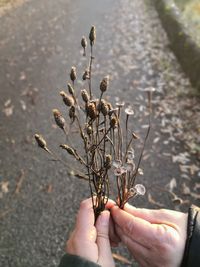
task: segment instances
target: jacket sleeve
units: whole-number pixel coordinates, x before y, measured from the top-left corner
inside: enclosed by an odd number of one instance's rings
[[[199,208],[195,206],[191,206],[189,209],[188,216],[187,235],[187,237],[185,249],[182,263],[181,267],[199,267],[200,265],[200,208]]]
[[[88,261],[88,260],[78,256],[69,254],[65,254],[62,258],[60,263],[58,267],[76,267],[74,266],[79,267],[99,267],[101,266],[90,261]]]

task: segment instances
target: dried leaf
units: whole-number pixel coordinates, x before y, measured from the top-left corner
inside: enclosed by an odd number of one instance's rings
[[[4,193],[8,193],[9,191],[8,187],[9,185],[9,181],[3,181],[0,183],[1,187],[1,191]]]
[[[173,192],[173,191],[177,186],[177,182],[175,178],[172,178],[168,184],[166,185],[166,189],[170,191],[168,192]]]
[[[189,187],[184,183],[182,185],[182,191],[183,195],[190,195],[191,193],[191,191]]]
[[[18,194],[20,191],[22,184],[24,180],[25,176],[24,170],[21,170],[21,173],[17,180],[18,180],[16,185],[15,194]]]
[[[112,253],[113,258],[123,263],[127,264],[132,265],[132,261],[131,263],[128,259],[121,255],[114,253]]]
[[[7,107],[2,110],[4,114],[8,117],[12,115],[13,113],[14,106],[12,106],[14,105]]]

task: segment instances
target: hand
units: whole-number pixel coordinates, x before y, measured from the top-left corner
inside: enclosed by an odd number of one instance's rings
[[[87,259],[100,265],[103,267],[110,267],[115,266],[114,263],[111,251],[109,237],[108,238],[109,224],[110,212],[106,211],[102,212],[98,218],[94,227],[94,214],[92,206],[92,202],[90,198],[81,203],[79,211],[77,216],[76,225],[74,230],[70,238],[67,243],[66,250],[69,254],[77,255]]]
[[[139,263],[141,267],[176,267],[180,266],[183,256],[186,240],[187,218],[187,214],[179,212],[164,209],[160,210],[137,209],[127,203],[123,210],[120,209],[111,202],[107,205],[111,207],[111,213],[115,226],[115,230],[118,236],[121,240],[128,248],[137,262]]]

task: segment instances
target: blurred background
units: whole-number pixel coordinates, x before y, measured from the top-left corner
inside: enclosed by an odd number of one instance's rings
[[[89,61],[83,57],[80,41],[83,35],[88,36],[92,24],[96,26],[97,38],[94,49],[93,82],[94,92],[98,94],[99,83],[104,76],[109,74],[111,78],[108,94],[113,102],[121,100],[134,107],[135,114],[130,126],[142,139],[146,132],[148,121],[145,111],[147,100],[145,89],[151,87],[156,89],[152,102],[153,108],[151,132],[145,149],[142,165],[144,175],[139,177],[137,182],[145,185],[147,192],[145,196],[134,199],[131,203],[137,207],[166,208],[186,211],[192,203],[200,206],[200,117],[199,90],[194,88],[171,50],[171,46],[154,6],[150,0],[103,0],[99,1],[85,0],[42,0],[10,0],[0,0],[0,128],[0,266],[9,267],[57,266],[64,251],[65,242],[73,228],[76,214],[81,200],[89,196],[88,183],[73,177],[73,167],[78,168],[77,163],[66,157],[72,168],[68,170],[58,162],[54,162],[43,152],[36,145],[33,137],[35,133],[42,133],[51,148],[59,153],[58,146],[65,141],[65,136],[55,125],[52,115],[52,109],[57,108],[65,112],[59,93],[62,89],[66,89],[71,66],[76,66],[78,78],[76,85],[77,94],[83,87],[82,74]],[[183,20],[191,32],[195,33],[194,39],[197,43],[200,35],[200,6],[198,0],[184,1],[177,0],[177,5],[180,9]],[[113,252],[124,257],[132,263],[116,260],[116,266],[137,266],[125,248],[119,247]],[[115,198],[115,190],[111,189],[111,196]]]

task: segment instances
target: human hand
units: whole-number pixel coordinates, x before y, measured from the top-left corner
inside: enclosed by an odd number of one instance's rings
[[[121,240],[128,248],[137,262],[139,263],[141,267],[176,267],[180,266],[183,256],[186,241],[187,223],[187,214],[185,214],[180,212],[163,209],[159,210],[138,209],[128,204],[126,204],[123,211],[111,202],[107,205],[110,206],[112,218],[114,222],[116,234]]]
[[[76,225],[74,230],[70,238],[67,242],[66,249],[67,253],[80,256],[98,264],[104,267],[110,267],[115,266],[114,263],[111,251],[109,237],[108,238],[109,224],[110,212],[106,211],[102,212],[98,218],[96,223],[94,226],[94,214],[92,206],[92,202],[90,198],[82,202],[79,209],[76,221]]]

